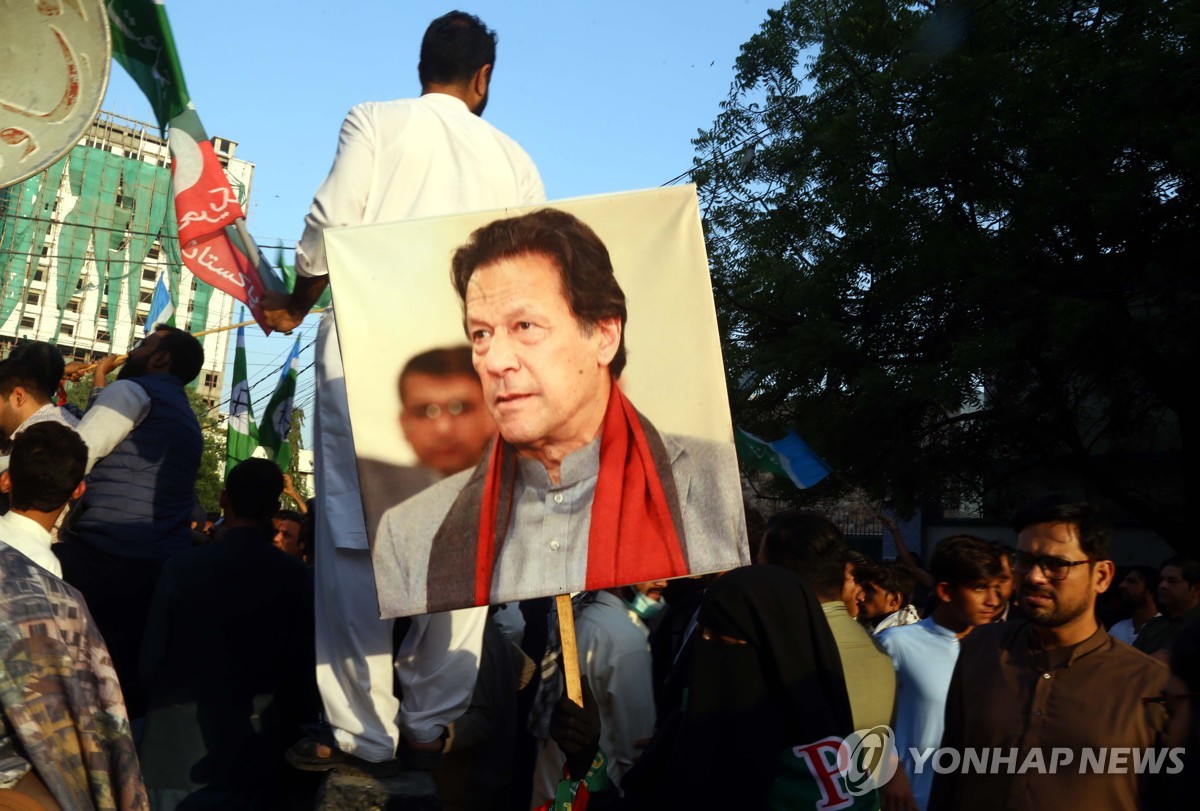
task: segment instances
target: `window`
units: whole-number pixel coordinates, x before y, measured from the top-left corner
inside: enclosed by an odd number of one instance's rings
[[[65,323],[60,326],[60,334],[70,337],[74,335],[75,329],[75,325],[73,324]]]
[[[157,271],[152,268],[145,268],[142,273],[142,279],[153,282],[157,280]]]
[[[48,256],[49,250],[49,244],[43,244],[40,252],[41,256]]]
[[[153,290],[142,290],[139,294],[139,303],[148,304],[152,302],[153,294]]]
[[[98,318],[103,319],[107,319],[109,314],[109,310],[107,305],[101,305],[98,312]]]
[[[78,313],[80,309],[80,300],[73,298],[67,303],[66,310],[69,312]]]
[[[32,329],[36,328],[36,320],[32,317],[27,316],[20,319],[20,327],[24,329]]]
[[[96,331],[95,340],[98,342],[106,342],[110,341],[110,333],[106,330],[99,329]]]
[[[38,267],[33,276],[33,281],[44,281],[44,271],[42,267]]]
[[[213,388],[218,385],[219,375],[211,372],[205,374],[204,386],[208,388]]]
[[[138,314],[135,320],[136,326],[140,327],[144,327],[147,321],[147,314]]]
[[[196,291],[197,290],[198,280],[195,278],[193,278],[190,284],[190,287],[192,291]]]
[[[147,254],[147,258],[156,260],[160,257],[161,253],[159,246],[155,245],[156,246],[151,247]]]
[[[41,298],[40,294],[35,292],[31,292],[26,296],[26,301],[29,305],[38,306],[41,302]]]

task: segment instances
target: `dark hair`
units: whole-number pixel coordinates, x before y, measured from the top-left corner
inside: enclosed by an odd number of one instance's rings
[[[426,88],[432,84],[457,84],[468,81],[483,65],[495,64],[497,36],[478,17],[459,11],[452,11],[432,21],[424,35],[421,46],[418,73],[422,87]]]
[[[946,582],[952,586],[968,585],[988,581],[1001,576],[1003,572],[1001,553],[993,543],[970,535],[960,534],[943,539],[935,550],[930,562],[930,571],[936,583]]]
[[[11,357],[0,362],[0,395],[7,397],[11,395],[16,388],[21,387],[36,399],[49,400],[48,396],[44,395],[38,375],[26,364]]]
[[[1128,573],[1135,573],[1140,576],[1147,590],[1152,593],[1156,590],[1160,576],[1161,566],[1159,570],[1153,567],[1141,564],[1130,566]]]
[[[168,351],[171,357],[170,373],[185,383],[189,383],[199,375],[204,361],[204,352],[201,342],[186,331],[164,324],[156,324],[153,333],[164,332],[157,349]]]
[[[283,473],[275,462],[259,458],[251,458],[238,463],[230,472],[226,481],[225,489],[229,507],[237,518],[266,522],[271,520],[279,509],[279,500],[284,488]]]
[[[1103,519],[1098,508],[1085,502],[1071,502],[1058,495],[1052,495],[1028,504],[1017,511],[1012,518],[1013,528],[1018,534],[1027,527],[1039,524],[1068,524],[1075,527],[1082,551],[1092,560],[1110,560],[1113,535],[1112,527]]]
[[[914,576],[908,568],[896,562],[883,562],[864,567],[861,576],[858,569],[855,570],[856,580],[861,583],[867,583],[885,592],[900,594],[902,604],[908,604],[912,602],[916,581]]]
[[[41,399],[52,400],[55,396],[65,371],[65,362],[58,349],[48,343],[40,341],[31,341],[15,346],[8,356],[8,360],[20,363],[32,374],[38,391],[43,395]],[[4,393],[12,393],[10,389]]]
[[[458,248],[452,260],[452,280],[465,310],[467,289],[472,274],[480,267],[503,259],[528,255],[541,255],[552,261],[559,271],[564,296],[572,313],[582,328],[589,331],[602,319],[620,318],[621,335],[617,351],[609,366],[613,378],[618,379],[626,363],[625,334],[627,310],[624,292],[616,281],[608,251],[603,243],[591,228],[569,213],[547,208],[521,216],[494,221],[474,231],[466,244]]]
[[[303,524],[303,517],[298,511],[287,509],[279,509],[273,517],[276,520],[283,520],[292,521],[298,524]]]
[[[87,446],[77,432],[59,423],[44,422],[34,424],[20,433],[14,441],[10,458],[11,502],[14,510],[35,510],[50,512],[64,505],[85,475],[88,456]]]
[[[842,532],[831,522],[819,514],[803,511],[785,511],[772,516],[768,521],[761,548],[762,557],[768,563],[785,567],[800,575],[809,585],[820,599],[829,598],[841,594],[845,579],[845,567],[848,561],[849,550]]]
[[[464,345],[432,349],[413,356],[404,366],[398,378],[398,391],[401,401],[403,401],[403,389],[405,378],[411,374],[420,374],[437,377],[469,376],[477,380],[478,376],[473,364],[471,347]]]
[[[1169,566],[1178,567],[1181,571],[1181,577],[1188,583],[1189,587],[1197,585],[1200,581],[1200,561],[1193,559],[1179,556],[1175,556],[1168,559],[1161,564],[1159,571]]]

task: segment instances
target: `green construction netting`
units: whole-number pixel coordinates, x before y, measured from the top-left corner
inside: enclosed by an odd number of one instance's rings
[[[181,266],[169,168],[112,153],[103,149],[79,145],[61,160],[34,177],[0,191],[0,326],[19,308],[23,315],[29,284],[37,276],[52,224],[62,223],[56,240],[49,248],[57,267],[55,291],[60,326],[68,301],[81,290],[89,267],[94,267],[94,280],[105,308],[97,308],[96,317],[106,308],[107,333],[114,334],[122,295],[131,314],[137,311],[145,262],[156,238],[162,247],[172,299],[178,306]],[[207,284],[198,283],[187,327],[201,330],[207,318],[212,290]],[[60,190],[74,198],[73,205],[66,196],[56,209]]]
[[[41,173],[20,183],[1,190],[0,205],[4,215],[0,219],[0,267],[3,271],[3,291],[0,295],[0,325],[5,322],[19,302],[23,301],[26,288],[33,277],[50,224],[66,160],[52,165]]]

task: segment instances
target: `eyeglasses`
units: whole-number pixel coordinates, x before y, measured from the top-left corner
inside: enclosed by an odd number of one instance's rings
[[[474,404],[458,400],[452,400],[443,404],[435,403],[430,403],[422,405],[416,405],[406,408],[407,413],[414,418],[431,420],[437,420],[444,414],[454,418],[470,412],[474,409]]]
[[[1037,556],[1021,551],[1012,551],[1011,556],[1011,563],[1013,571],[1018,574],[1024,575],[1029,573],[1035,565],[1039,568],[1047,579],[1054,581],[1061,581],[1068,577],[1073,567],[1093,562],[1091,558],[1077,561],[1072,561],[1054,556]]]

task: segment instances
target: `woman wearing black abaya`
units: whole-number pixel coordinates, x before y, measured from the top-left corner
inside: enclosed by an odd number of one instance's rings
[[[838,651],[821,608],[801,578],[782,567],[760,565],[729,571],[710,587],[700,610],[698,635],[685,707],[660,728],[641,760],[622,782],[626,803],[621,807],[670,808],[802,809],[838,803],[832,793],[856,802],[846,808],[877,808],[874,792],[852,799],[830,768],[836,761],[838,742],[853,731],[849,701]]]

